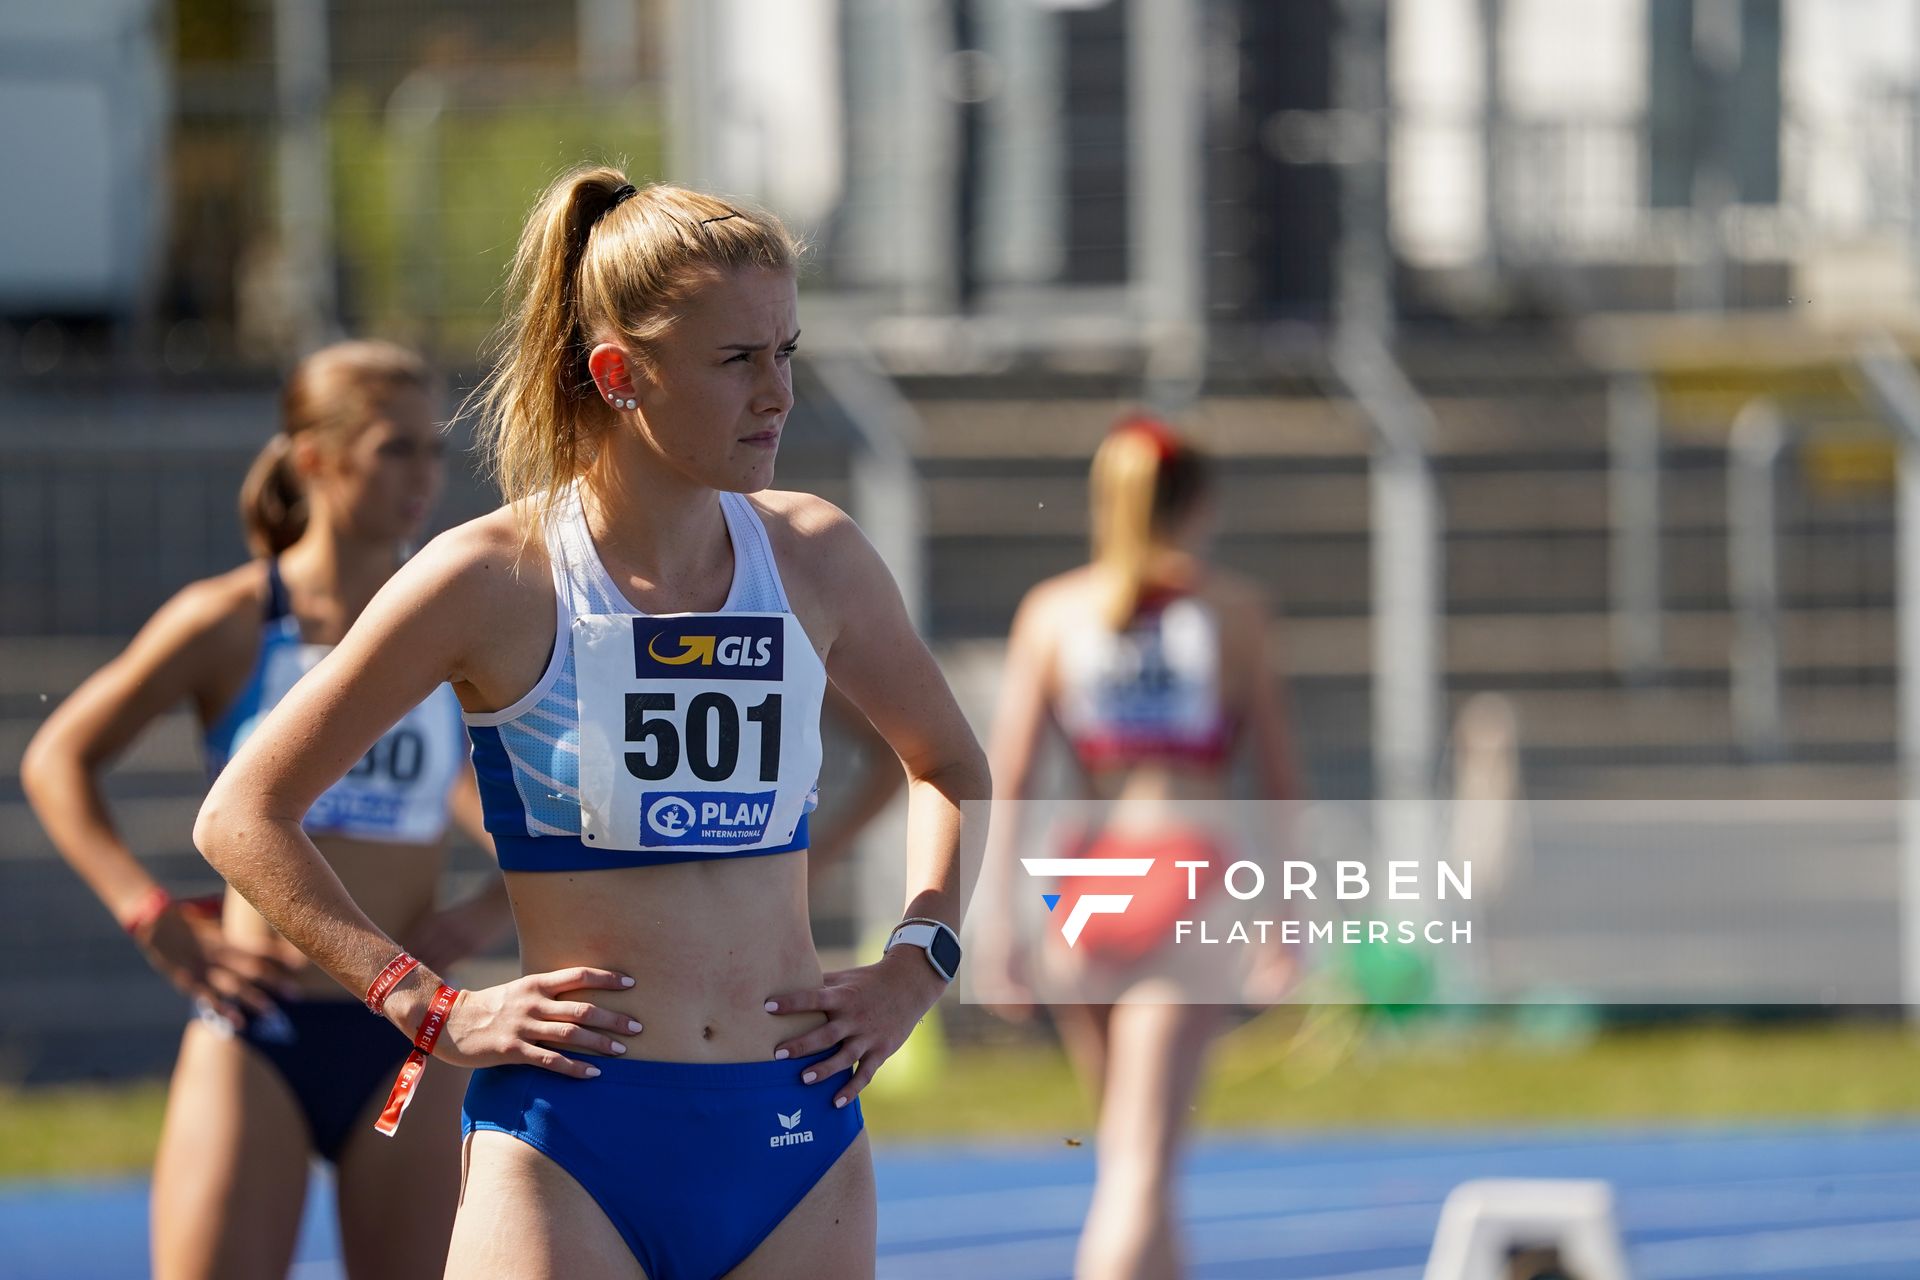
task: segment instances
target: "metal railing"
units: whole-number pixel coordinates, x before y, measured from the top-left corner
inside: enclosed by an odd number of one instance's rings
[[[1900,900],[1902,988],[1910,1017],[1920,1015],[1920,378],[1906,354],[1887,338],[1864,343],[1857,363],[1870,394],[1901,442],[1898,476],[1898,547],[1899,755],[1903,798]]]

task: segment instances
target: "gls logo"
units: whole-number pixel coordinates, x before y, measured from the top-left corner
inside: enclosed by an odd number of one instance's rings
[[[778,680],[782,678],[784,625],[779,617],[729,617],[722,614],[675,619],[633,618],[636,677],[714,680]]]
[[[784,1132],[769,1136],[769,1148],[774,1148],[798,1144],[811,1143],[814,1139],[813,1131],[809,1130],[794,1132],[800,1121],[802,1112],[798,1109],[790,1115],[776,1112],[777,1119]]]
[[[655,647],[660,636],[649,642],[648,653],[655,661],[669,665],[682,665],[696,661],[703,665],[711,665],[717,661],[724,666],[765,666],[770,662],[772,642],[769,638],[761,637],[755,640],[740,636],[728,636],[724,640],[712,635],[678,637],[683,646],[681,653],[671,657],[662,655]],[[750,644],[753,649],[750,658],[747,651]]]
[[[1154,858],[1021,858],[1022,865],[1030,875],[1037,877],[1067,879],[1095,877],[1145,877],[1153,867]],[[1098,914],[1123,914],[1134,898],[1132,894],[1086,894],[1078,897],[1062,926],[1062,936],[1070,948],[1074,946],[1091,917]],[[1057,906],[1060,894],[1043,894],[1042,898],[1050,912]]]

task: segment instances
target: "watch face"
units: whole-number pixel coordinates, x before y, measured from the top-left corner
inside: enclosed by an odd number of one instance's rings
[[[957,940],[948,929],[937,929],[934,934],[929,950],[930,955],[941,971],[951,979],[957,972],[961,959],[961,949]]]

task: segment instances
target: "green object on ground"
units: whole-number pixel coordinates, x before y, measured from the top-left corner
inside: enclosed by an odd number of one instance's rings
[[[1435,963],[1432,952],[1422,947],[1391,943],[1364,943],[1341,948],[1340,975],[1359,1002],[1392,1019],[1412,1019],[1430,1007],[1435,984]]]

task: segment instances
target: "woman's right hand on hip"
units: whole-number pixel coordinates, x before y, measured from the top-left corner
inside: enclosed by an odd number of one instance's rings
[[[632,978],[603,969],[577,967],[529,975],[493,987],[463,991],[454,1004],[433,1055],[460,1066],[473,1067],[528,1064],[580,1079],[598,1075],[600,1069],[561,1050],[620,1057],[628,1051],[624,1037],[638,1034],[643,1028],[636,1019],[568,995],[593,989],[622,990],[633,987]]]
[[[243,1025],[247,1013],[264,1014],[276,1007],[276,1000],[298,996],[293,969],[276,956],[238,946],[224,936],[219,921],[172,903],[135,936],[152,967],[183,993],[210,1006],[232,1025]]]

